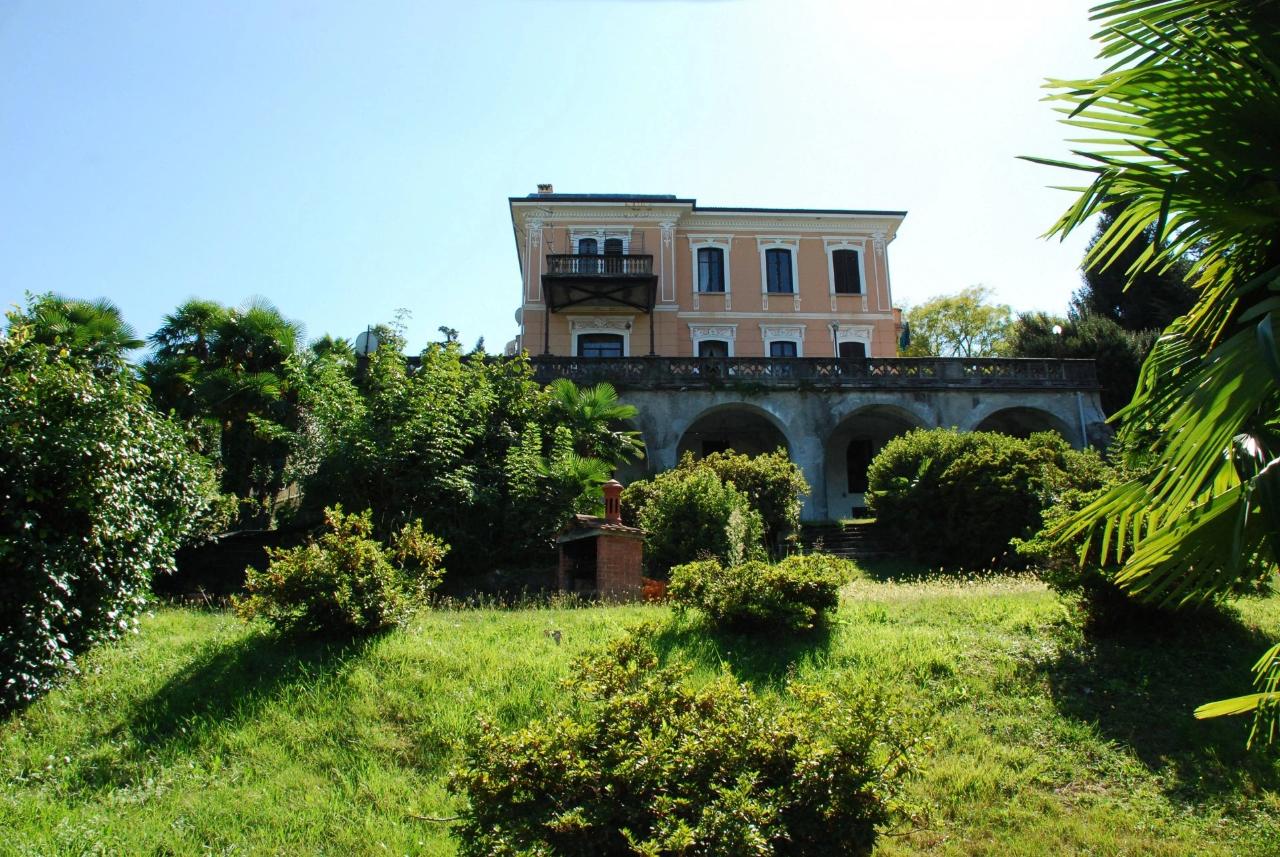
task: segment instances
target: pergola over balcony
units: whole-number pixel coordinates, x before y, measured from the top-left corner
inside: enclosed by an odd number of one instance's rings
[[[646,254],[551,254],[546,257],[547,267],[542,276],[542,285],[548,312],[544,314],[544,355],[549,353],[549,313],[584,307],[627,307],[651,314],[656,301],[657,279],[653,272],[653,256]],[[650,323],[650,355],[654,354],[654,326]]]

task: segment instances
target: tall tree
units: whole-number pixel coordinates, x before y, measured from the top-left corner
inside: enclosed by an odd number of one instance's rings
[[[1280,356],[1273,320],[1280,304],[1280,123],[1280,4],[1274,0],[1119,0],[1099,6],[1101,56],[1114,62],[1110,71],[1092,80],[1050,82],[1056,100],[1067,107],[1066,124],[1085,130],[1091,138],[1071,161],[1034,160],[1083,172],[1091,181],[1050,232],[1064,236],[1104,209],[1123,207],[1090,251],[1088,265],[1110,265],[1148,229],[1152,238],[1129,271],[1159,271],[1188,258],[1197,296],[1193,307],[1167,329],[1147,359],[1132,403],[1122,413],[1122,433],[1150,433],[1158,439],[1146,453],[1153,456],[1145,475],[1123,483],[1089,506],[1067,528],[1066,535],[1090,533],[1103,558],[1124,562],[1116,582],[1140,597],[1175,604],[1208,599],[1231,591],[1280,559]],[[1256,712],[1252,739],[1274,739],[1280,727],[1280,645],[1263,654],[1256,666],[1257,692],[1200,708],[1198,716]]]
[[[1009,337],[1009,354],[1015,357],[1069,359],[1092,359],[1096,363],[1102,406],[1108,414],[1117,412],[1131,400],[1139,378],[1143,362],[1156,337],[1154,331],[1128,331],[1106,316],[1091,314],[1057,317],[1041,312],[1020,313]]]
[[[992,302],[993,292],[985,286],[971,286],[956,294],[937,296],[907,310],[906,317],[910,333],[910,342],[903,356],[980,357],[998,356],[1005,351],[1012,324],[1012,311],[1009,306]]]
[[[1196,294],[1186,278],[1192,261],[1185,258],[1174,259],[1154,270],[1136,264],[1146,256],[1155,239],[1155,223],[1139,232],[1105,264],[1090,265],[1084,270],[1083,285],[1072,297],[1072,309],[1081,317],[1092,315],[1109,319],[1127,331],[1162,330],[1192,307]],[[1086,257],[1111,228],[1125,208],[1121,202],[1102,211]]]
[[[142,347],[145,343],[138,338],[133,328],[125,322],[118,307],[106,299],[91,301],[68,298],[52,294],[44,294],[33,298],[26,315],[33,340],[46,345],[61,345],[75,355],[87,359],[101,370],[113,370],[123,365],[128,352]]]
[[[282,488],[291,432],[296,426],[299,411],[287,383],[286,363],[297,350],[302,328],[265,301],[256,301],[236,310],[210,301],[193,299],[179,306],[150,338],[156,350],[140,369],[158,407],[185,420],[202,440],[201,451],[219,464],[223,491],[254,503],[253,518],[260,521],[269,513],[276,493]]]

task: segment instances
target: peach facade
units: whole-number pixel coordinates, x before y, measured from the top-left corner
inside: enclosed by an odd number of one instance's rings
[[[886,250],[906,212],[883,211],[699,208],[694,200],[671,196],[579,195],[542,192],[509,200],[521,272],[520,337],[508,347],[532,355],[585,356],[593,346],[621,347],[621,356],[689,357],[704,354],[744,357],[779,356],[820,357],[844,356],[895,357],[902,323],[893,306]]]

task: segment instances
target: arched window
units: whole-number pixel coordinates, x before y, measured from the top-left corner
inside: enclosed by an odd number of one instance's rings
[[[771,248],[766,250],[766,293],[793,293],[792,263],[791,250],[784,248]]]
[[[578,261],[578,273],[596,273],[598,269],[598,241],[594,238],[581,238],[578,242],[577,252],[580,257]]]
[[[724,252],[721,248],[711,247],[705,247],[697,249],[698,275],[698,290],[702,292],[721,293],[725,291],[724,268]]]
[[[606,273],[618,274],[623,272],[623,243],[621,238],[611,237],[605,239],[603,252],[604,256],[603,263]]]

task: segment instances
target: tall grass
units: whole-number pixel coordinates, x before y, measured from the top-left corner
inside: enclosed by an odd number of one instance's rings
[[[429,610],[394,632],[346,645],[279,640],[220,612],[165,608],[145,621],[141,635],[92,653],[81,676],[0,727],[0,854],[451,854],[448,823],[458,804],[443,788],[447,773],[481,716],[513,728],[559,704],[558,684],[572,660],[641,621],[658,622],[661,653],[693,663],[695,680],[726,670],[761,693],[776,693],[790,677],[855,691],[865,681],[888,688],[894,705],[927,726],[932,747],[911,787],[914,801],[927,811],[916,830],[892,831],[879,848],[883,854],[1275,854],[1280,840],[1280,761],[1242,752],[1247,723],[1193,721],[1190,705],[1245,676],[1263,627],[1280,619],[1280,598],[1244,602],[1238,617],[1165,634],[1087,640],[1056,597],[1026,578],[997,578],[972,582],[857,582],[846,591],[836,624],[818,637],[768,640],[707,632],[693,617],[677,618],[662,606],[474,608]]]

